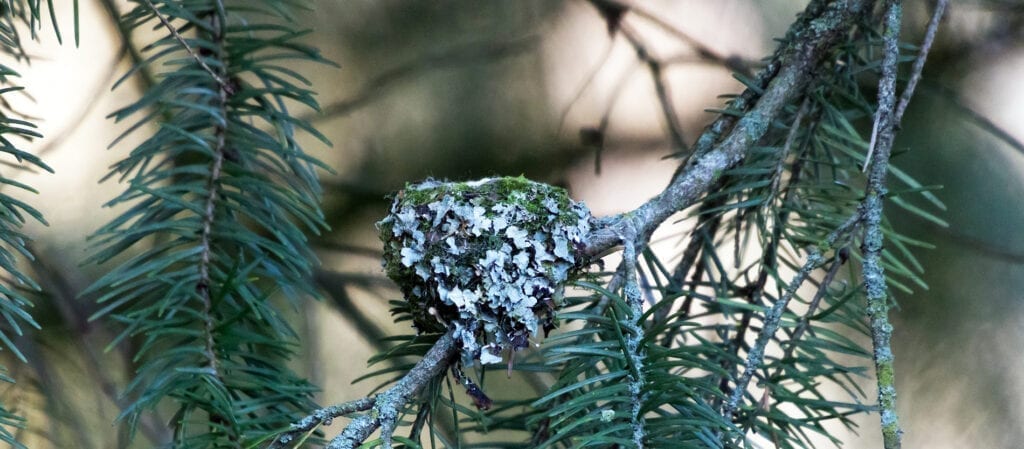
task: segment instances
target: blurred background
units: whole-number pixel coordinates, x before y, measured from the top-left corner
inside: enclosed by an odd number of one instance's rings
[[[297,67],[312,80],[324,110],[303,112],[334,144],[328,148],[308,138],[306,148],[335,169],[324,174],[325,210],[333,230],[315,241],[323,265],[316,278],[325,293],[323,301],[307,301],[293,318],[303,334],[303,354],[295,367],[323,388],[319,401],[327,404],[364,396],[374,382],[350,383],[368,370],[364,362],[381,347],[380,337],[410,331],[390,318],[387,301],[399,295],[382,275],[374,223],[386,213],[386,194],[425,177],[468,179],[497,175],[518,175],[565,186],[599,216],[630,210],[664,188],[674,170],[672,135],[691,144],[725,100],[718,96],[742,91],[732,72],[756,67],[807,2],[783,0],[646,0],[621,18],[618,31],[590,3],[580,0],[338,0],[317,2],[316,11],[299,13],[313,31],[307,39],[341,67]],[[897,142],[895,163],[928,184],[941,184],[949,229],[890,211],[899,229],[938,247],[918,254],[926,266],[930,289],[898,297],[901,307],[893,312],[900,403],[907,448],[1020,447],[1024,428],[1024,233],[1017,232],[1024,219],[1024,86],[1024,1],[972,0],[952,4]],[[40,117],[42,138],[31,146],[57,173],[27,173],[18,178],[41,191],[31,202],[45,214],[50,226],[31,226],[38,279],[48,289],[34,312],[44,329],[17,342],[31,362],[4,362],[20,385],[3,393],[19,403],[32,422],[30,447],[113,447],[119,387],[127,376],[127,349],[102,350],[112,335],[87,319],[96,307],[75,298],[104,268],[78,265],[86,254],[86,237],[115,214],[101,206],[123,188],[115,182],[98,183],[110,164],[138,143],[136,135],[106,149],[127,124],[115,124],[105,116],[138,95],[153,74],[139,73],[111,91],[150,36],[124,36],[112,18],[132,5],[117,0],[80,0],[82,44],[59,46],[44,29],[43,42],[29,49],[35,60],[22,74],[32,98],[18,107]],[[918,44],[933,2],[909,0],[906,5],[904,40]],[[877,416],[867,416],[847,447],[879,447]],[[58,11],[71,12],[70,2],[57,2]],[[71,15],[60,18],[69,31]]]

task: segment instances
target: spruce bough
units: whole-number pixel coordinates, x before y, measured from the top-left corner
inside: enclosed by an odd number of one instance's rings
[[[426,181],[405,186],[377,228],[384,245],[383,269],[404,294],[394,313],[413,322],[418,335],[402,339],[383,356],[421,354],[422,358],[379,394],[318,410],[311,399],[316,388],[287,368],[297,336],[271,299],[276,294],[292,300],[317,294],[309,280],[315,263],[308,236],[326,230],[317,171],[326,168],[298,145],[297,132],[323,137],[288,109],[296,105],[318,107],[304,77],[280,60],[324,62],[315,48],[303,44],[289,9],[302,2],[140,1],[121,18],[124,30],[150,26],[162,32],[131,71],[152,77],[144,96],[113,114],[116,120],[135,120],[127,133],[146,133],[142,142],[113,166],[110,176],[126,181],[124,192],[108,203],[125,209],[95,234],[91,264],[118,263],[86,291],[99,305],[94,317],[121,332],[110,345],[133,342],[135,375],[127,389],[122,416],[131,431],[147,417],[169,410],[168,435],[148,435],[154,442],[177,448],[293,447],[310,441],[316,430],[339,416],[353,419],[327,447],[424,446],[423,438],[458,446],[465,433],[505,430],[521,437],[518,447],[740,447],[756,436],[782,447],[805,447],[810,432],[834,438],[821,422],[848,424],[850,413],[880,411],[886,449],[901,446],[888,309],[896,294],[921,281],[907,244],[882,215],[883,203],[928,215],[902,197],[887,198],[891,181],[940,208],[937,198],[889,163],[894,135],[917,81],[946,0],[940,2],[902,95],[897,102],[900,1],[811,1],[748,87],[702,134],[665,190],[634,211],[598,219],[561,189],[519,177],[463,182]],[[28,204],[3,194],[1,270],[31,288],[39,287],[16,266],[15,253],[30,254],[19,228],[27,217],[43,220]],[[491,406],[482,377],[502,362],[539,382],[516,399],[495,401],[487,416],[459,404],[448,371],[481,410]],[[877,371],[879,407],[825,395],[823,383],[856,390],[852,377],[863,370],[837,362],[839,353],[871,359]],[[661,257],[649,248],[652,232],[679,211],[697,215],[696,227],[685,232],[682,259]],[[14,334],[35,324],[22,291],[3,287],[0,309]],[[632,17],[628,5],[614,0],[590,0],[615,34]],[[23,425],[15,414],[0,405],[0,440],[20,447],[11,428]],[[5,17],[38,26],[39,3],[4,8]],[[3,114],[4,135],[38,138],[30,123]],[[19,60],[25,57],[16,32],[4,25],[0,45]],[[851,285],[835,281],[836,272],[851,260],[864,260]],[[590,269],[600,257],[621,249],[621,262],[608,272]],[[862,77],[877,72],[879,97],[873,101],[861,92]],[[685,147],[673,110],[664,107],[674,147]],[[29,165],[50,169],[40,160],[10,145],[4,150]],[[640,58],[659,76],[658,62],[629,34]],[[858,330],[872,335],[872,348],[862,348],[845,336]],[[6,348],[23,358],[5,328],[0,336]],[[537,352],[527,350],[563,322]],[[3,177],[2,182],[31,192],[29,187]],[[15,71],[2,66],[5,83]],[[366,442],[379,428],[381,439]]]
[[[784,38],[777,52],[724,114],[708,128],[665,190],[637,209],[617,216],[592,219],[582,214],[563,216],[568,199],[555,201],[550,209],[528,197],[518,208],[539,211],[577,233],[561,237],[573,245],[561,244],[550,227],[541,230],[534,249],[527,232],[504,221],[494,226],[509,198],[496,199],[500,186],[513,180],[544,193],[549,187],[510,177],[463,183],[427,181],[397,193],[389,215],[377,225],[384,245],[384,269],[404,293],[393,312],[413,321],[419,333],[388,352],[408,355],[428,341],[438,342],[395,385],[366,400],[365,407],[337,414],[354,418],[329,447],[355,447],[379,427],[382,437],[369,445],[420,444],[425,432],[444,442],[433,416],[448,407],[456,418],[480,423],[461,432],[503,429],[529,434],[519,447],[735,447],[763,437],[780,447],[805,447],[809,431],[835,439],[821,423],[830,421],[849,426],[851,413],[876,411],[855,396],[846,400],[828,397],[822,387],[828,383],[853,392],[860,367],[836,362],[839,353],[867,358],[890,353],[886,347],[866,350],[843,335],[861,331],[868,311],[876,321],[882,315],[864,302],[879,290],[905,289],[898,277],[920,284],[915,261],[900,237],[893,238],[899,253],[865,242],[882,234],[899,236],[889,223],[877,220],[885,188],[877,185],[877,172],[885,173],[891,139],[881,138],[879,149],[852,124],[865,120],[864,110],[875,110],[874,118],[904,107],[884,97],[874,104],[863,95],[856,81],[864,53],[878,42],[869,38],[879,15],[872,2],[812,1]],[[457,404],[443,366],[478,366],[482,373],[506,351],[524,348],[524,337],[558,322],[577,324],[546,339],[541,352],[525,355],[528,372],[547,372],[556,380],[521,400],[498,401],[485,418]],[[690,210],[698,214],[697,227],[686,234],[687,248],[675,270],[648,247],[652,233],[675,213]],[[865,284],[849,285],[835,281],[837,270],[855,257],[874,258],[879,250],[898,268],[880,277],[865,266]],[[624,259],[610,272],[587,272],[582,268],[618,248]],[[543,289],[516,283],[513,295],[496,287],[541,272],[557,275],[543,280]],[[889,399],[882,404],[887,448],[900,446],[888,433],[898,426]],[[886,52],[880,71],[888,84],[898,61],[887,31]],[[867,158],[873,160],[870,191],[834,188],[865,183],[859,169]],[[912,179],[893,168],[897,179],[940,208],[941,203]],[[571,285],[579,289],[554,305],[545,304],[550,292]],[[547,254],[569,254],[561,268],[538,265]],[[720,259],[723,242],[735,242],[733,269]],[[479,394],[465,373],[452,371],[471,397]],[[609,22],[617,1],[594,2]],[[752,240],[759,243],[757,257],[744,257],[743,245]],[[395,435],[403,415],[409,419],[409,438]],[[890,398],[891,375],[879,373]],[[305,423],[290,432],[308,431],[320,424]],[[774,358],[772,348],[782,348],[785,358]],[[806,285],[813,284],[813,297],[804,298]]]

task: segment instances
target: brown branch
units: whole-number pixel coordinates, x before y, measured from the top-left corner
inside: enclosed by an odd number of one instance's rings
[[[200,295],[202,302],[202,313],[205,337],[205,352],[215,377],[221,378],[219,370],[214,338],[215,325],[213,316],[211,295],[212,281],[210,274],[212,247],[212,226],[215,220],[215,210],[226,147],[227,106],[231,89],[227,88],[218,74],[210,72],[221,86],[216,106],[220,115],[214,130],[215,144],[213,151],[213,159],[210,164],[210,171],[206,186],[206,195],[199,242],[201,249],[199,267],[198,265],[199,278],[196,285],[196,292]],[[224,42],[222,17],[215,11],[210,18],[213,38],[218,44],[218,52],[222,54]],[[165,19],[157,14],[161,21],[172,30],[172,33],[181,38]],[[211,69],[186,47],[207,71]],[[218,10],[223,11],[222,7]]]
[[[172,35],[174,39],[180,43],[186,51],[201,67],[205,71],[209,73],[220,86],[222,90],[229,92],[233,92],[234,90],[230,83],[225,80],[223,76],[214,71],[193,49],[173,25],[164,17],[150,0],[142,0],[156,17]]]
[[[632,46],[637,57],[641,61],[648,67],[662,111],[672,142],[673,150],[678,153],[684,152],[687,147],[679,118],[669,92],[662,68],[662,64],[659,59],[653,56],[647,46],[641,39],[638,33],[626,24],[622,24],[620,28],[622,34]]]
[[[636,2],[628,2],[620,0],[590,0],[597,8],[611,8],[631,13],[647,21],[684,42],[695,50],[700,59],[719,65],[748,77],[752,75],[750,71],[750,66],[737,56],[724,56],[679,28],[662,19],[659,15],[647,9],[642,5]]]

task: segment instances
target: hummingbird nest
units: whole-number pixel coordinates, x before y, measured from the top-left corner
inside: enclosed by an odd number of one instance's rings
[[[409,185],[396,195],[389,214],[376,225],[384,247],[383,265],[387,274],[402,290],[415,326],[421,332],[442,332],[452,328],[461,345],[465,362],[499,363],[505,349],[518,350],[528,346],[528,339],[542,329],[546,332],[554,327],[554,314],[560,300],[564,283],[579,274],[586,259],[582,254],[593,217],[585,205],[571,200],[563,189],[525,179],[504,177],[459,183],[431,180]]]

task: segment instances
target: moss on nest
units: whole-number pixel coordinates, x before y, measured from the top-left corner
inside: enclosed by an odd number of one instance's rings
[[[582,270],[584,241],[590,229],[592,217],[585,205],[572,201],[563,189],[517,177],[504,177],[457,183],[431,180],[409,185],[395,196],[389,215],[377,224],[384,247],[383,264],[388,276],[401,287],[418,330],[432,332],[455,329],[467,362],[477,358],[484,363],[500,362],[503,349],[517,350],[528,346],[528,338],[540,329],[549,330],[553,325],[553,316],[565,282],[575,277]]]

